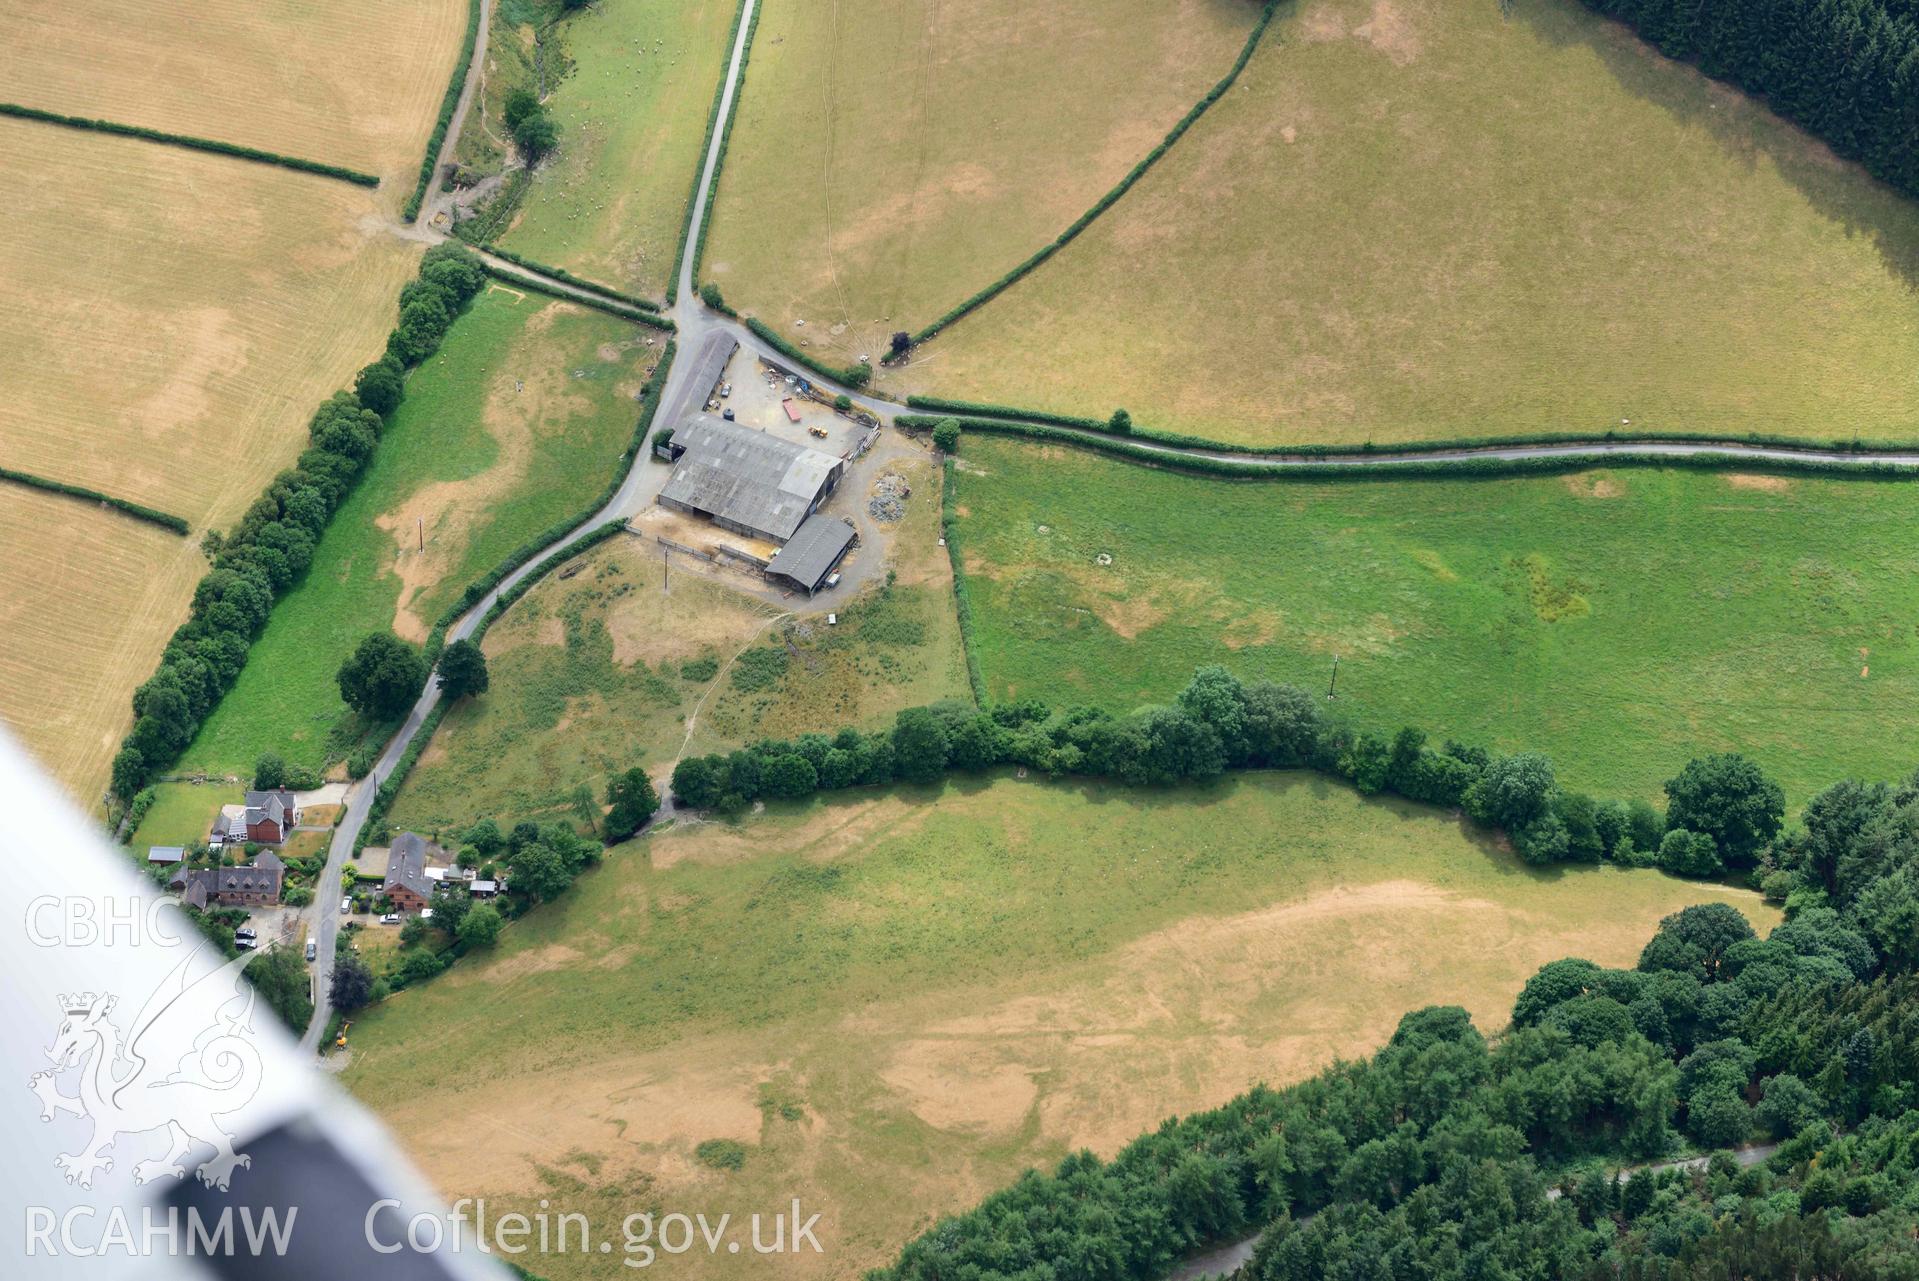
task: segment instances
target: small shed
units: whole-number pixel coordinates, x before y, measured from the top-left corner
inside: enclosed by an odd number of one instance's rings
[[[173,846],[151,846],[149,850],[147,862],[152,865],[173,865],[181,863],[185,857],[185,847]]]
[[[795,531],[792,537],[769,562],[765,571],[768,579],[782,579],[812,595],[833,571],[856,541],[857,535],[853,526],[841,518],[815,514],[807,518]]]

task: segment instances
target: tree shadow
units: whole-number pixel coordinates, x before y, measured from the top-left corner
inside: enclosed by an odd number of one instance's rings
[[[1756,172],[1762,160],[1770,163],[1818,212],[1844,228],[1848,236],[1868,238],[1887,266],[1908,288],[1919,292],[1919,206],[1851,160],[1841,159],[1826,143],[1771,110],[1765,102],[1732,84],[1712,79],[1693,65],[1671,60],[1624,25],[1583,9],[1575,0],[1516,0],[1508,20],[1520,23],[1554,49],[1586,48],[1596,55],[1622,89],[1686,125],[1702,128],[1726,154]]]

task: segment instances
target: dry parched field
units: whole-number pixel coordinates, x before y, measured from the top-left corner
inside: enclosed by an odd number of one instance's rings
[[[1919,211],[1745,97],[1669,60],[1569,0],[1481,0],[1305,0],[1284,8],[1237,84],[1130,194],[1044,267],[927,347],[895,388],[1102,415],[1123,404],[1142,422],[1244,443],[1356,442],[1615,429],[1794,433],[1812,438],[1919,437]],[[909,307],[915,323],[938,313]]]
[[[206,565],[194,544],[158,528],[94,505],[9,485],[0,494],[0,719],[85,808],[100,800],[110,760],[126,727],[128,695],[147,675]]]
[[[716,203],[703,274],[721,285],[730,302],[841,358],[883,352],[891,331],[918,327],[992,281],[1060,232],[1128,171],[1230,66],[1259,10],[1252,0],[1069,0],[1043,5],[997,0],[969,2],[765,0]]]
[[[54,5],[0,0],[0,97],[42,109],[201,136],[360,169],[393,180],[417,166],[466,31],[467,7],[463,0],[258,0],[197,0],[191,4],[155,4],[139,0],[96,0],[84,5]]]
[[[1165,1115],[1217,1104],[1259,1079],[1282,1083],[1379,1044],[1405,1009],[1438,1002],[1465,1004],[1483,1028],[1501,1027],[1520,984],[1543,962],[1570,954],[1629,964],[1660,917],[1694,901],[1731,900],[1764,932],[1777,917],[1752,894],[1608,868],[1532,870],[1429,810],[1369,802],[1315,777],[1271,774],[1175,793],[977,779],[933,795],[893,791],[809,806],[737,826],[698,825],[623,848],[558,901],[507,929],[496,956],[473,960],[356,1021],[347,1084],[385,1116],[447,1197],[485,1194],[504,1213],[543,1198],[601,1221],[641,1209],[745,1215],[799,1198],[821,1218],[822,1254],[782,1258],[782,1275],[854,1277],[945,1213],[1080,1145],[1108,1154]],[[485,1127],[449,1125],[437,1100],[480,1079],[493,1099]],[[764,1262],[694,1251],[675,1266],[703,1279],[764,1273]],[[745,1144],[744,1166],[727,1173],[702,1166],[693,1150],[711,1138]],[[543,1276],[605,1275],[577,1254],[520,1260]]]
[[[189,541],[66,500],[28,499],[10,487],[0,572],[21,578],[0,631],[0,714],[84,801],[97,795],[127,715],[126,698],[148,674],[206,564],[194,547],[200,532],[232,521],[299,452],[311,411],[379,351],[400,285],[412,274],[419,249],[366,226],[376,214],[375,196],[347,184],[142,142],[0,119],[0,148],[34,181],[16,186],[10,215],[0,227],[0,269],[9,303],[0,313],[0,457],[7,465],[139,501],[186,517],[195,532]],[[46,598],[51,591],[85,590],[87,609],[48,612]],[[61,642],[49,651],[39,632],[49,618],[59,621]]]

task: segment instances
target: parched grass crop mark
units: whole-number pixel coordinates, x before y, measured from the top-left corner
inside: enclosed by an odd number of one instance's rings
[[[1575,579],[1553,580],[1546,558],[1540,552],[1531,552],[1522,557],[1512,557],[1508,564],[1526,576],[1529,603],[1536,617],[1541,621],[1549,624],[1589,615],[1592,609],[1586,593],[1588,585]]]
[[[782,620],[793,617],[792,611],[785,611],[767,619],[749,635],[741,645],[724,663],[697,700],[687,716],[685,734],[672,762],[675,766],[683,759],[696,729],[699,715],[714,691],[722,686],[725,678],[741,655],[754,646],[767,628]]]

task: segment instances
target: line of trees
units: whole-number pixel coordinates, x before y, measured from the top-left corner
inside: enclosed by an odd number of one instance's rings
[[[1911,196],[1919,191],[1919,25],[1919,13],[1907,0],[1620,0],[1585,0],[1589,7],[1629,25],[1668,56],[1697,64],[1707,74],[1733,83],[1765,99],[1772,109],[1818,135],[1844,156],[1860,161],[1871,173]]]
[[[1242,681],[1221,665],[1201,667],[1173,703],[1119,715],[1088,706],[1057,710],[1031,699],[980,710],[960,700],[902,710],[890,730],[806,734],[792,740],[764,740],[728,753],[685,758],[674,769],[671,789],[684,805],[736,814],[760,799],[801,799],[818,791],[897,782],[934,783],[950,771],[971,772],[1011,764],[1061,775],[1104,777],[1143,787],[1209,780],[1236,769],[1312,768],[1343,778],[1364,794],[1391,793],[1417,802],[1463,810],[1478,823],[1504,831],[1523,858],[1535,864],[1611,860],[1700,878],[1756,868],[1783,825],[1784,793],[1751,762],[1734,754],[1692,760],[1667,786],[1668,810],[1663,816],[1644,802],[1601,801],[1560,785],[1550,758],[1533,751],[1501,756],[1450,740],[1435,748],[1422,730],[1408,727],[1391,736],[1351,728],[1329,716],[1320,700],[1293,685]]]
[[[174,762],[236,679],[276,600],[300,580],[330,519],[366,467],[388,420],[404,398],[404,372],[436,351],[448,327],[481,288],[485,278],[478,259],[463,247],[447,244],[427,251],[418,276],[401,291],[397,324],[388,336],[387,355],[358,372],[353,391],[340,391],[320,407],[309,424],[309,444],[291,469],[281,472],[229,532],[207,534],[202,544],[213,565],[195,589],[187,621],[171,636],[156,671],[132,696],[134,723],[112,765],[112,791],[129,802],[154,774]]]
[[[1607,969],[1575,957],[1545,965],[1518,996],[1508,1032],[1489,1043],[1457,1007],[1428,1008],[1405,1016],[1388,1045],[1366,1062],[1340,1063],[1285,1091],[1259,1087],[1218,1109],[1168,1121],[1106,1161],[1081,1151],[1049,1173],[1030,1172],[967,1213],[941,1220],[868,1281],[1071,1276],[1086,1281],[1131,1281],[1162,1276],[1196,1248],[1266,1229],[1241,1281],[1546,1277],[1586,1281],[1796,1281],[1809,1277],[1912,1281],[1919,1269],[1919,984],[1912,941],[1919,936],[1919,776],[1896,788],[1841,782],[1809,805],[1805,825],[1771,841],[1777,873],[1792,878],[1785,921],[1762,941],[1730,905],[1694,906],[1664,919],[1632,969]],[[1770,1160],[1744,1168],[1725,1149],[1766,1138],[1781,1145]],[[1688,1147],[1715,1152],[1703,1168],[1642,1168]]]

